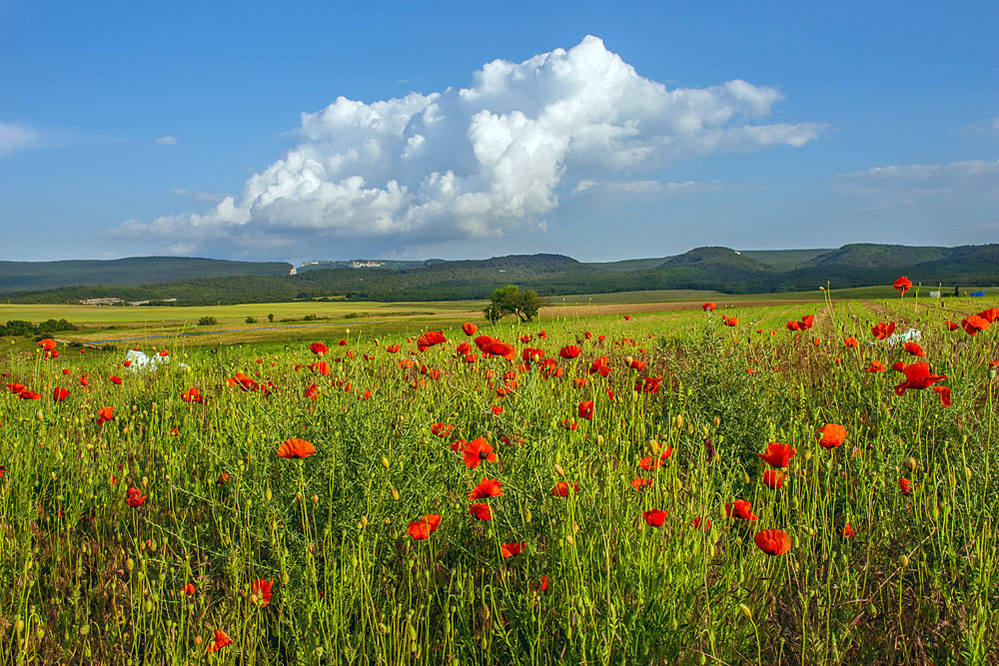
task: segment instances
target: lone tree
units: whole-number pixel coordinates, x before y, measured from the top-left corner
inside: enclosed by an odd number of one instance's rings
[[[517,285],[510,285],[502,288],[498,288],[493,292],[490,303],[484,310],[485,317],[492,323],[509,314],[515,315],[522,321],[530,321],[536,316],[542,303],[534,290],[521,291]]]

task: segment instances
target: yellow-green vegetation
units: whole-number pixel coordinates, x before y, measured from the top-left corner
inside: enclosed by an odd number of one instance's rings
[[[484,664],[838,663],[994,663],[999,655],[999,566],[996,555],[999,322],[970,336],[961,323],[986,305],[979,299],[918,300],[906,298],[755,303],[713,295],[714,312],[688,301],[666,311],[595,300],[553,305],[540,321],[460,329],[469,304],[282,304],[184,310],[184,325],[207,315],[234,329],[247,317],[372,312],[370,327],[339,319],[335,327],[256,344],[202,344],[200,337],[130,342],[160,362],[152,370],[124,364],[124,348],[6,345],[0,352],[0,473],[0,663]],[[61,308],[32,317],[63,316],[77,323],[162,331],[173,309],[101,308],[79,313]],[[888,321],[920,331],[919,350],[875,338],[871,327]]]

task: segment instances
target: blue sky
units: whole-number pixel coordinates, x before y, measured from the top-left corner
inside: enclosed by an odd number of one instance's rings
[[[483,257],[516,252],[556,251],[587,260],[668,255],[706,244],[742,248],[833,247],[853,241],[952,245],[999,241],[999,3],[604,3],[475,2],[378,4],[176,3],[165,5],[0,1],[0,259],[25,260],[164,254],[291,260],[366,257]]]

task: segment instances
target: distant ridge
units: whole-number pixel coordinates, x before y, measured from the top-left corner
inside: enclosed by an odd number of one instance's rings
[[[114,299],[130,302],[174,302],[178,304],[234,303],[332,299],[401,301],[473,299],[485,298],[497,287],[513,283],[549,295],[665,289],[710,289],[728,293],[757,293],[810,290],[827,283],[834,288],[888,284],[902,273],[925,285],[999,286],[999,244],[947,248],[867,244],[850,244],[837,249],[739,251],[723,247],[701,247],[673,257],[590,264],[559,254],[512,255],[481,260],[430,260],[406,267],[371,266],[379,260],[348,262],[352,267],[316,268],[289,275],[291,264],[220,262],[212,270],[227,270],[246,265],[258,270],[258,274],[222,275],[144,284],[102,284],[6,293],[10,302],[72,303],[90,299]],[[167,258],[136,258],[119,262],[162,262]],[[216,260],[193,259],[179,262],[212,262]]]
[[[136,285],[192,279],[242,275],[289,275],[291,264],[279,262],[256,262],[234,261],[205,258],[189,258],[152,256],[105,260],[70,260],[35,262],[0,261],[0,292],[19,290],[38,290],[69,286],[92,285]]]

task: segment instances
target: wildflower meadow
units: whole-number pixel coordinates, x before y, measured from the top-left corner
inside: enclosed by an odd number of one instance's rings
[[[998,309],[969,298],[927,302],[901,277],[895,299],[769,305],[733,307],[721,300],[679,312],[592,316],[413,330],[406,335],[348,332],[303,341],[205,346],[139,345],[153,361],[137,368],[119,348],[72,348],[56,339],[42,339],[31,349],[0,349],[0,662],[135,664],[753,664],[999,663]]]

